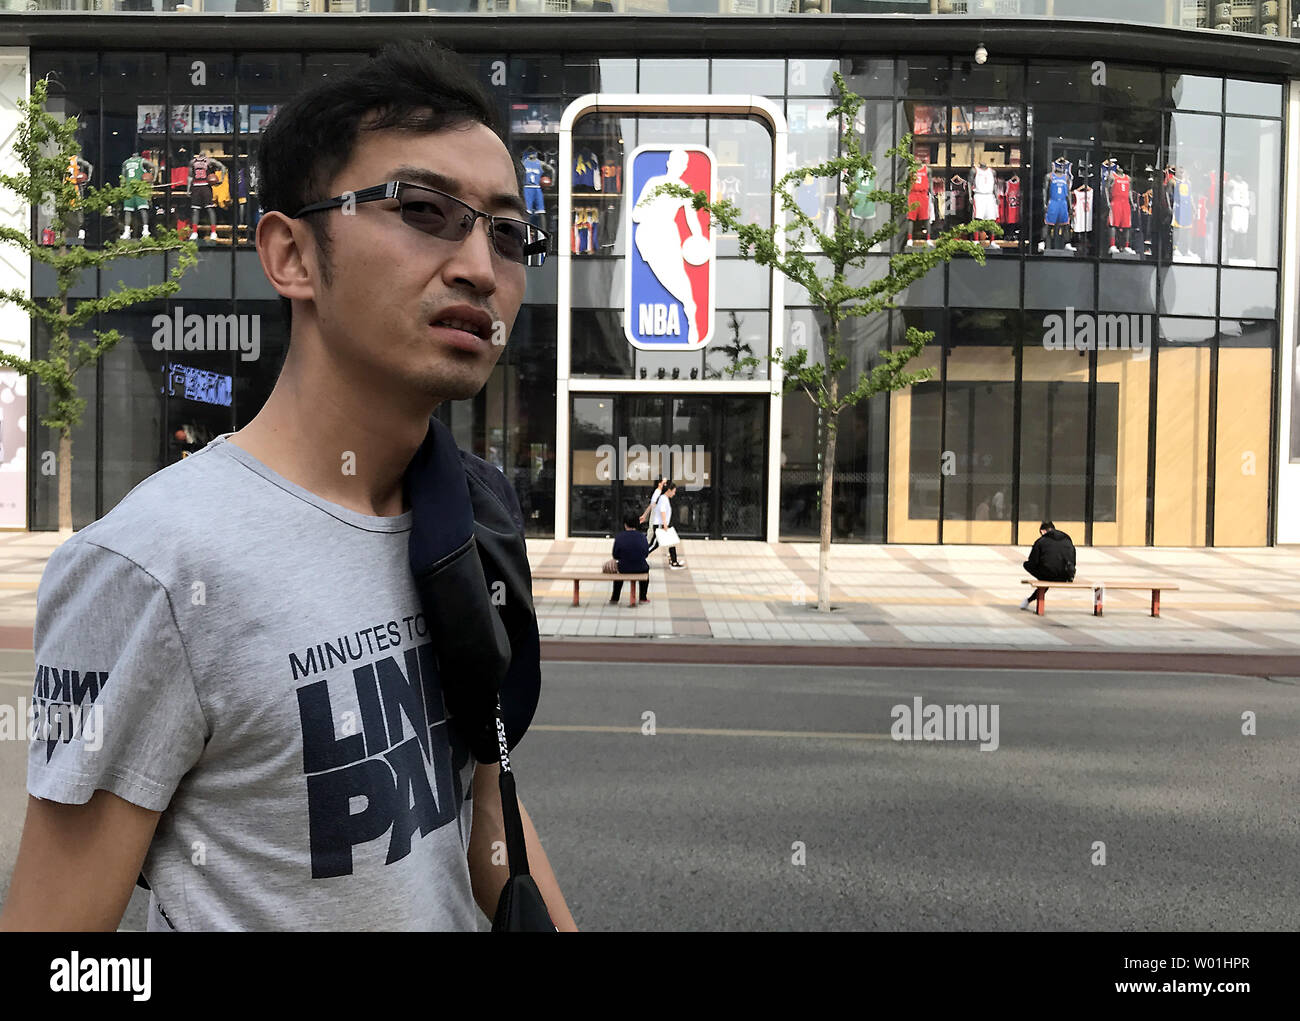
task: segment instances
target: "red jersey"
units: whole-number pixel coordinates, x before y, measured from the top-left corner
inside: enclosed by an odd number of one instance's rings
[[[1012,180],[1007,182],[1004,195],[1006,210],[1004,222],[1009,225],[1020,223],[1021,205],[1020,184],[1019,180]]]
[[[1111,176],[1110,187],[1110,225],[1117,228],[1126,229],[1131,226],[1132,205],[1131,200],[1131,181],[1128,175],[1116,172]]]

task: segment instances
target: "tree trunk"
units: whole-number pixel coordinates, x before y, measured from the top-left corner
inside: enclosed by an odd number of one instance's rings
[[[818,574],[818,607],[820,612],[830,613],[830,599],[829,555],[833,518],[832,509],[833,481],[837,431],[836,415],[827,412],[823,457],[819,561]],[[838,379],[832,379],[829,387],[830,403],[833,408],[838,397]]]
[[[65,538],[70,537],[73,531],[72,508],[72,442],[70,430],[65,429],[60,432],[57,466],[58,480],[58,523],[60,535]]]

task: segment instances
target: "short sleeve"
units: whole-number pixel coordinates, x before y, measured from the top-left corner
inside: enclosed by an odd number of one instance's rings
[[[35,797],[72,804],[85,804],[98,789],[107,790],[140,807],[160,812],[167,807],[181,779],[200,757],[209,732],[166,587],[124,555],[75,537],[56,550],[47,565],[39,587],[34,639],[36,667],[28,716],[28,792]]]

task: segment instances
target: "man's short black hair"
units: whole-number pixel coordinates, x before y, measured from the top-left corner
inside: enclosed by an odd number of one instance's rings
[[[639,515],[630,512],[625,514],[623,521],[625,528],[638,529],[640,522]]]
[[[1050,531],[1055,530],[1054,523],[1050,521],[1042,521],[1040,524],[1040,531]]]
[[[504,139],[502,125],[495,106],[471,69],[452,51],[433,42],[405,40],[387,45],[372,59],[339,76],[332,77],[294,96],[279,110],[262,135],[258,155],[259,201],[263,211],[278,211],[292,217],[303,206],[332,197],[325,189],[353,156],[361,130],[393,129],[427,134],[479,122]],[[323,278],[329,283],[329,215],[311,214],[306,218],[321,254]],[[514,159],[517,186],[522,194],[522,166]],[[281,298],[288,322],[292,303]]]

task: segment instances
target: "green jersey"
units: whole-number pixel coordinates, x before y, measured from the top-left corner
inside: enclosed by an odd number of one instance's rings
[[[874,217],[876,212],[876,205],[868,196],[875,188],[874,180],[870,177],[864,178],[860,171],[855,174],[852,182],[853,188],[851,200],[854,215],[859,218],[870,219]]]
[[[142,157],[136,156],[130,156],[122,165],[122,170],[121,177],[123,182],[128,181],[141,180],[145,179],[145,162]]]
[[[121,172],[121,182],[124,183],[146,179],[146,163],[144,159],[136,154],[123,161]],[[127,210],[134,210],[146,207],[147,200],[136,197],[124,199],[123,208]]]

